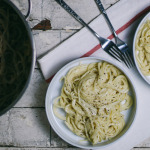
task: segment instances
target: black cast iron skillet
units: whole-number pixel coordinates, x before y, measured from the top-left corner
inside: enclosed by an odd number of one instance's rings
[[[7,48],[8,52],[5,55],[5,65],[4,70],[0,76],[0,115],[4,114],[6,112],[16,104],[16,103],[22,96],[26,90],[28,86],[32,76],[34,70],[35,58],[35,50],[32,33],[30,28],[26,20],[30,13],[31,8],[31,4],[30,0],[28,0],[29,6],[28,4],[29,8],[27,13],[28,14],[24,16],[12,2],[8,0],[0,0],[0,8],[2,8],[7,11],[6,12],[6,18],[8,18],[8,27],[9,39],[7,42],[10,44]],[[20,70],[15,72],[15,76],[17,77],[13,82],[6,82],[8,78],[8,81],[12,77],[12,73],[15,69],[17,65],[12,63],[12,60],[22,61],[23,59],[23,65],[17,66]],[[13,53],[11,55],[11,49],[12,47],[14,51],[15,49],[15,53],[19,53],[17,55]],[[0,25],[0,30],[2,30],[1,26]],[[9,50],[9,46],[10,48],[11,46],[10,51]],[[18,31],[20,32],[22,33],[18,33]],[[0,57],[0,61],[2,61],[1,59]],[[11,70],[10,68],[12,68],[12,72]],[[0,17],[2,17],[1,14]],[[22,35],[20,36],[17,35]],[[15,59],[14,58],[15,55]]]

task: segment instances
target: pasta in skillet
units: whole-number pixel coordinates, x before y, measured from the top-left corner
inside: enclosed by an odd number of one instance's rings
[[[132,98],[128,95],[129,87],[128,81],[121,71],[114,66],[106,62],[100,62],[96,63],[86,64],[81,64],[71,69],[64,78],[64,83],[62,88],[60,97],[59,97],[54,100],[54,104],[53,108],[55,115],[61,119],[65,120],[65,123],[72,132],[79,136],[87,139],[94,144],[96,144],[104,140],[108,140],[120,133],[123,128],[125,124],[124,117],[121,113],[123,111],[130,108],[132,104]],[[62,117],[57,111],[57,107],[64,109],[66,113],[66,117]]]
[[[136,58],[139,66],[141,70],[144,75],[149,76],[150,74],[150,20],[146,20],[148,21],[142,25],[137,35],[135,46],[136,50]]]

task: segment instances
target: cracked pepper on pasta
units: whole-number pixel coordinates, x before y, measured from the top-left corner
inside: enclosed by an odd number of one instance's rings
[[[135,48],[136,50],[136,58],[139,66],[141,70],[144,75],[149,76],[150,74],[150,20],[147,20],[146,23],[145,23],[141,26],[136,38]]]
[[[128,81],[125,75],[118,69],[114,66],[106,62],[99,62],[97,63],[85,64],[81,64],[69,70],[68,74],[64,78],[64,83],[61,91],[61,95],[57,98],[54,101],[53,109],[56,116],[65,121],[65,123],[72,132],[81,137],[88,139],[92,144],[96,144],[104,140],[108,140],[114,137],[121,132],[125,125],[124,116],[121,112],[130,108],[133,102],[131,97],[128,93],[129,87]],[[65,109],[66,115],[64,118],[60,113],[59,115],[57,110],[59,108]]]

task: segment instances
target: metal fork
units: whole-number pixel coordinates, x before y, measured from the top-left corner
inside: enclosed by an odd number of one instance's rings
[[[122,53],[118,48],[111,40],[107,39],[104,38],[100,36],[90,27],[81,19],[81,17],[76,14],[63,0],[54,0],[59,4],[70,14],[78,21],[84,26],[88,28],[97,38],[99,41],[103,50],[116,59],[121,62],[122,61],[124,61],[124,58],[122,57]]]
[[[134,65],[133,61],[130,54],[129,53],[129,48],[127,44],[123,41],[120,39],[119,38],[109,19],[105,10],[102,4],[101,0],[95,0],[95,1],[98,6],[98,7],[104,16],[111,30],[114,35],[115,39],[115,42],[116,44],[123,54],[124,55],[122,55],[125,61],[124,61],[128,68],[133,67]]]

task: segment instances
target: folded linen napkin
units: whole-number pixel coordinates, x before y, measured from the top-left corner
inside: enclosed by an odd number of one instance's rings
[[[150,136],[150,121],[149,117],[150,111],[149,106],[150,108],[150,101],[149,96],[150,98],[149,90],[150,92],[150,87],[141,77],[135,68],[129,70],[122,64],[118,62],[107,54],[106,52],[101,49],[98,41],[85,27],[57,47],[42,57],[38,59],[39,64],[44,77],[47,82],[49,82],[55,73],[62,67],[69,62],[80,57],[84,57],[93,56],[106,58],[110,60],[116,61],[121,67],[125,68],[125,71],[129,73],[134,79],[134,83],[136,87],[137,95],[137,111],[136,118],[132,126],[126,134],[116,142],[115,142],[107,147],[103,148],[103,150],[111,150],[113,149],[118,150],[123,149],[121,150],[126,150],[130,149],[135,146],[142,141]],[[107,10],[108,15],[115,29],[118,29],[117,32],[122,40],[128,43],[131,51],[132,49],[133,37],[138,24],[145,14],[150,11],[150,0],[143,0],[145,1],[137,0],[122,0],[113,6]],[[107,24],[102,15],[99,15],[95,20],[90,23],[90,25],[97,33],[103,37],[108,37],[109,39],[113,39],[113,36],[110,31]]]

